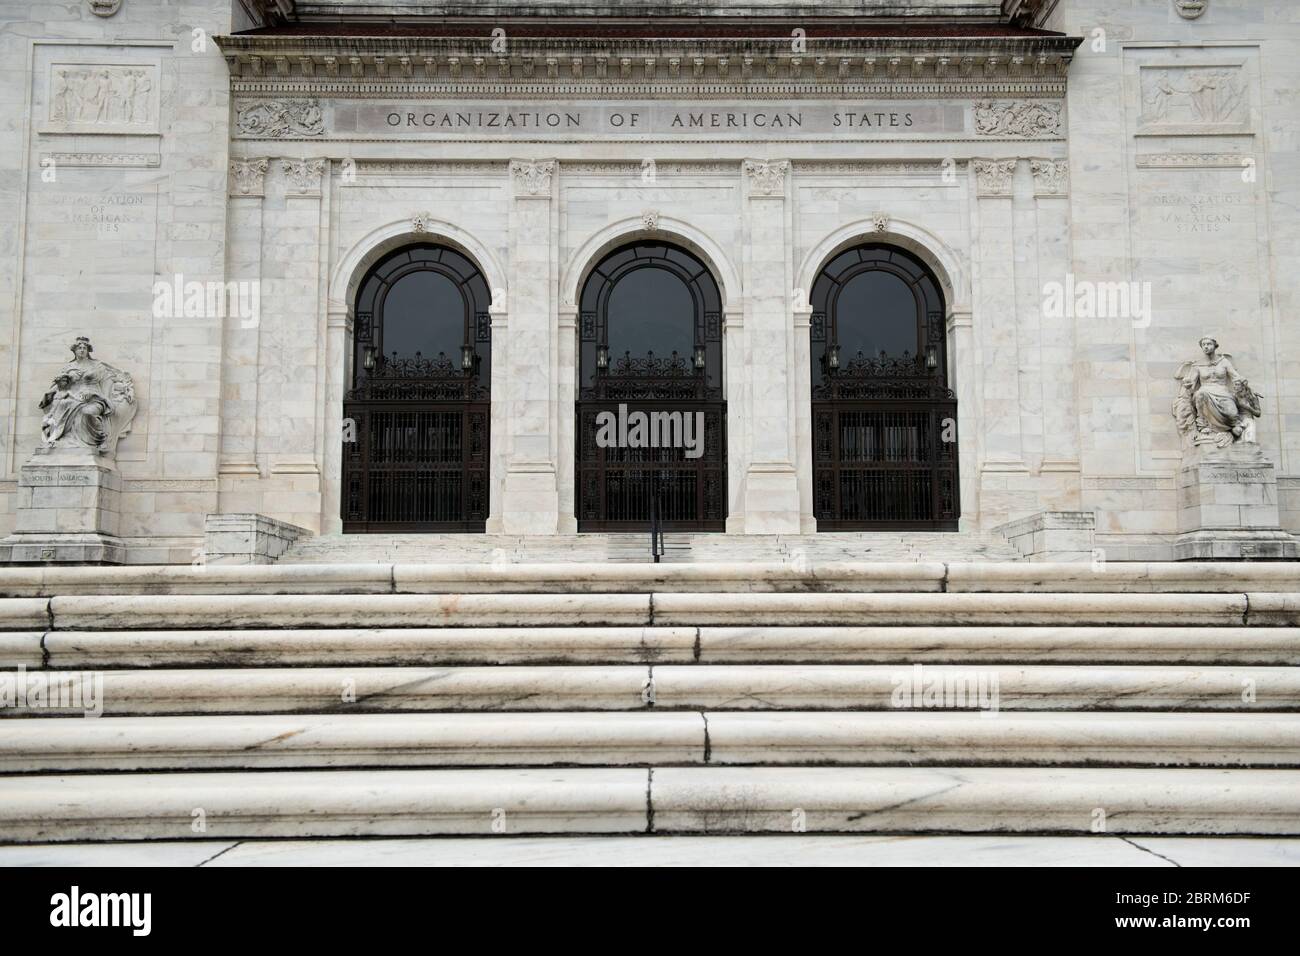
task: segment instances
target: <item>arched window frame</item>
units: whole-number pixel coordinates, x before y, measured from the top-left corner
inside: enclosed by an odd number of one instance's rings
[[[376,397],[384,382],[398,379],[406,381],[435,380],[448,384],[460,379],[464,384],[459,397],[478,399],[485,396],[490,375],[491,343],[490,294],[485,278],[472,260],[459,250],[435,242],[407,245],[388,254],[371,267],[359,285],[354,313],[353,397]],[[384,310],[387,297],[399,280],[417,272],[430,272],[444,276],[454,284],[464,303],[463,331],[458,353],[438,356],[387,354],[384,347]]]
[[[885,244],[869,243],[848,248],[831,259],[816,276],[811,297],[811,359],[814,396],[819,398],[856,397],[951,397],[948,379],[944,299],[937,278],[919,259],[903,249]],[[914,317],[917,346],[915,354],[881,356],[843,353],[839,348],[841,321],[837,306],[840,295],[852,279],[870,271],[880,271],[903,280],[911,292],[916,306]]]
[[[594,266],[584,282],[580,298],[579,371],[582,398],[624,397],[629,398],[696,398],[704,400],[721,399],[723,376],[721,294],[710,268],[691,251],[671,243],[645,241],[626,244],[608,253]],[[647,268],[662,269],[677,277],[688,290],[694,308],[692,353],[688,354],[650,355],[611,354],[609,347],[608,303],[619,282],[636,272]]]

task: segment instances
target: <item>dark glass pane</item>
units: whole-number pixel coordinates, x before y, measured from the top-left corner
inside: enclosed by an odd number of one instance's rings
[[[839,275],[847,269],[858,264],[860,260],[859,251],[855,249],[842,253],[825,266],[823,273],[833,279],[838,279]]]
[[[677,275],[662,268],[647,267],[631,271],[618,281],[610,295],[607,314],[608,347],[612,355],[621,355],[626,351],[635,356],[643,356],[650,351],[663,357],[675,350],[680,355],[690,355],[694,347],[695,308],[689,289]]]
[[[356,312],[372,312],[374,307],[375,298],[381,284],[378,280],[373,277],[366,281],[358,298],[356,308]]]
[[[917,303],[911,288],[900,278],[887,272],[873,270],[860,273],[849,280],[840,291],[835,305],[838,340],[843,358],[852,359],[859,350],[867,357],[877,357],[882,350],[891,357],[901,357],[905,350],[914,357],[918,351]]]
[[[460,348],[465,339],[465,301],[457,285],[439,272],[419,271],[407,274],[396,281],[383,302],[383,352],[390,357],[395,351],[399,357],[411,357],[418,351],[426,358],[436,356],[440,351],[455,362],[459,360]]]

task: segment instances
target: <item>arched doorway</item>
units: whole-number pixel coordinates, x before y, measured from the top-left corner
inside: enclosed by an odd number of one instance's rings
[[[867,243],[840,253],[823,267],[812,287],[811,354],[814,512],[819,530],[956,530],[959,511],[957,471],[956,398],[948,383],[943,299],[938,281],[920,260],[897,247]]]
[[[576,461],[576,509],[579,531],[633,531],[649,527],[652,495],[658,498],[660,521],[669,530],[722,531],[726,520],[726,405],[724,398],[720,292],[711,271],[693,254],[673,244],[641,241],[620,248],[601,259],[583,284],[580,302]]]
[[[354,313],[354,344],[350,386],[345,395],[342,512],[343,532],[414,531],[484,531],[487,516],[490,406],[490,292],[477,266],[459,251],[436,244],[417,244],[398,249],[374,265],[359,284]]]

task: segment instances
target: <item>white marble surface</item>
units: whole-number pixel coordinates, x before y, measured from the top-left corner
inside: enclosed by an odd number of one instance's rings
[[[1034,836],[781,836],[729,837],[685,836],[625,837],[502,837],[327,840],[266,840],[12,846],[0,846],[0,867],[47,866],[688,866],[1048,866],[1057,867],[1300,866],[1300,838],[1119,837],[1113,836],[1050,837]]]
[[[167,668],[168,658],[160,654],[154,668],[103,671],[102,712],[111,716],[155,714],[364,713],[376,711],[572,711],[705,709],[711,711],[832,710],[920,710],[932,707],[914,687],[952,688],[967,692],[968,702],[943,697],[944,708],[1054,711],[1180,711],[1263,712],[1300,708],[1300,669],[1292,667],[1138,666],[1099,665],[883,664],[681,664],[573,665],[415,666]],[[33,670],[40,666],[39,634],[16,644],[15,659]],[[55,709],[42,703],[40,707],[11,705],[0,716],[44,716]],[[662,660],[688,660],[686,653],[664,654]],[[982,687],[997,700],[969,696]],[[56,712],[80,714],[80,709],[69,706]],[[65,664],[62,645],[56,663]]]
[[[406,628],[342,627],[334,620],[332,629],[75,631],[49,632],[44,641],[51,660],[57,667],[110,667],[290,665],[397,664],[473,663],[496,664],[532,662],[607,663],[655,661],[691,662],[696,639],[695,627],[412,627]]]

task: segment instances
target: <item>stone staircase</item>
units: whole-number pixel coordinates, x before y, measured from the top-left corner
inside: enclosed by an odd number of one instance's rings
[[[650,560],[650,534],[591,534],[538,536],[467,534],[411,534],[331,534],[300,539],[279,561],[294,564],[382,563],[420,564],[433,563],[514,563],[591,562],[642,563]],[[666,532],[664,563],[768,562],[949,561],[1019,561],[1020,554],[1004,537],[992,532],[928,532],[915,534],[855,532],[800,535],[739,535]]]
[[[665,564],[568,563],[286,564],[255,566],[0,569],[0,663],[11,692],[0,712],[0,842],[457,834],[859,832],[916,833],[1300,834],[1300,567],[1293,563],[1056,565],[985,562],[692,562]],[[50,707],[60,685],[68,695],[99,680],[102,719],[83,719],[75,697]],[[29,699],[19,706],[11,693],[19,667]]]

